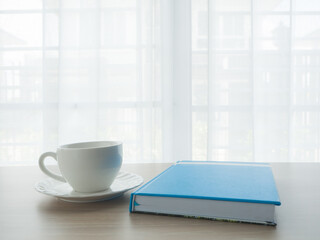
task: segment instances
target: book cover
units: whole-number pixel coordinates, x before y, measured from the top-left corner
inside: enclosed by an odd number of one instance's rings
[[[212,200],[216,203],[228,204],[237,203],[246,203],[247,205],[240,205],[243,209],[247,208],[248,203],[251,203],[250,208],[256,209],[261,207],[261,215],[265,213],[270,215],[267,220],[273,221],[273,215],[268,213],[267,206],[271,206],[281,205],[275,182],[270,164],[264,163],[219,162],[208,161],[204,162],[196,161],[180,161],[173,165],[137,190],[131,194],[130,212],[138,211],[159,213],[179,215],[186,215],[190,213],[196,217],[201,217],[201,211],[207,209],[199,209],[199,214],[194,210],[189,210],[189,203],[184,201],[185,209],[178,204],[181,199],[189,199],[198,204],[200,203],[193,201],[197,199],[204,200]],[[202,201],[207,207],[213,209],[214,207],[210,201]],[[242,220],[246,221],[246,219],[238,219],[232,218],[232,213],[228,213],[230,215],[224,219],[228,220]],[[220,211],[218,216],[202,216],[210,218],[225,218]],[[170,206],[167,207],[168,211],[166,211],[166,206],[158,206],[167,201]],[[239,211],[235,211],[237,218],[241,217]],[[177,210],[172,208],[177,201]],[[162,202],[159,204],[156,198],[161,198]],[[259,217],[263,220],[263,215]]]

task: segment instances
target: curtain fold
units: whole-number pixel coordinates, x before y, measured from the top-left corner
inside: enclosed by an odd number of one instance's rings
[[[59,94],[58,121],[58,137],[57,142],[72,142],[98,140],[119,140],[124,142],[124,156],[125,162],[158,161],[162,158],[162,143],[161,139],[162,125],[162,99],[161,95],[163,90],[161,83],[160,29],[160,1],[136,0],[138,1],[104,1],[82,2],[78,5],[69,5],[62,2],[59,11],[60,27],[59,45],[58,90]]]

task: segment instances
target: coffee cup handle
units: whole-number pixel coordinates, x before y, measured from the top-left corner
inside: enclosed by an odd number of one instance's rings
[[[57,161],[56,153],[52,152],[46,152],[42,154],[39,159],[39,166],[43,173],[44,173],[50,177],[54,179],[62,182],[66,182],[65,178],[64,178],[60,175],[58,175],[49,170],[48,169],[44,164],[44,161],[46,157],[51,157],[55,159]]]

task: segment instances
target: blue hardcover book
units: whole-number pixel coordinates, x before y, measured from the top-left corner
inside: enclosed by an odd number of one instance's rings
[[[276,225],[275,218],[275,206],[281,204],[272,172],[271,166],[266,163],[215,162],[184,161],[180,161],[170,167],[166,170],[131,194],[130,207],[130,212],[137,212],[196,217],[230,221],[247,222],[271,225]]]

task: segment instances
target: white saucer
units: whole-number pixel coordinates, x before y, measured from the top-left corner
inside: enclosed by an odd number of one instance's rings
[[[75,192],[69,184],[54,180],[55,179],[50,178],[42,180],[35,184],[35,189],[39,192],[47,195],[56,197],[64,201],[73,202],[85,203],[92,202],[107,200],[120,196],[125,192],[139,186],[143,183],[143,178],[140,176],[132,173],[124,172],[119,172],[119,173],[110,188],[104,191],[92,193],[85,193]]]

